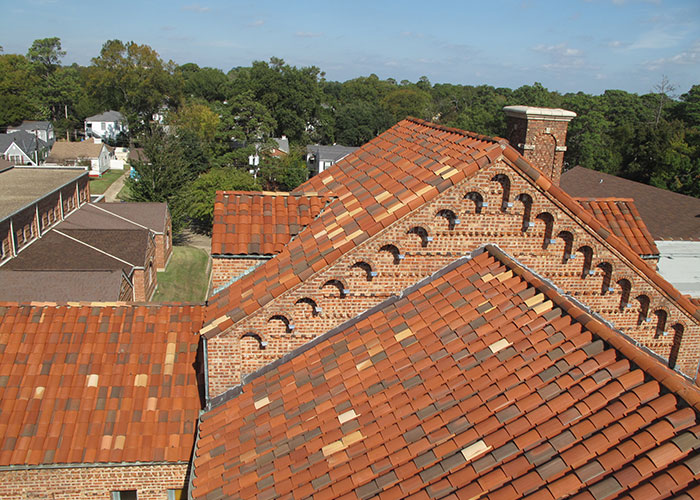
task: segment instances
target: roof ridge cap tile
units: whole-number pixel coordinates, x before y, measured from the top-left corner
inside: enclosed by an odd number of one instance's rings
[[[696,306],[682,295],[678,290],[648,265],[630,247],[602,225],[596,218],[560,187],[555,185],[543,174],[512,147],[509,143],[503,151],[504,156],[517,168],[527,175],[539,186],[560,202],[614,248],[625,257],[636,270],[649,279],[658,287],[674,302],[700,323],[700,307]]]
[[[407,116],[404,121],[408,121],[420,125],[426,126],[433,129],[458,134],[463,136],[495,143],[507,143],[506,139],[495,136],[489,136],[453,127],[446,126],[411,116]]]

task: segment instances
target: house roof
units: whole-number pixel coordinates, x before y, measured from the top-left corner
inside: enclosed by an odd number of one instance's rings
[[[39,138],[34,135],[23,130],[4,134],[0,134],[0,152],[5,153],[14,142],[25,154],[30,155],[36,150],[38,145],[40,149],[44,148],[48,148],[48,143]]]
[[[313,194],[294,194],[274,192],[217,191],[214,209],[214,221],[212,235],[212,254],[225,254],[240,255],[244,254],[267,255],[280,253],[288,242],[321,213],[330,198]]]
[[[314,154],[317,158],[317,160],[330,161],[335,162],[352,153],[358,149],[357,147],[350,147],[338,145],[332,145],[328,146],[324,145],[307,145],[306,149],[308,154]]]
[[[602,224],[609,229],[619,238],[624,241],[637,253],[641,256],[659,256],[659,251],[651,235],[639,213],[633,200],[628,198],[576,198],[576,200]]]
[[[85,141],[75,142],[57,141],[52,147],[49,155],[46,160],[47,163],[57,163],[66,160],[72,160],[98,158],[103,148],[106,148],[106,145],[102,143],[95,143],[86,139]]]
[[[696,496],[700,470],[700,392],[691,383],[624,338],[497,249],[489,248],[483,253],[456,262],[407,291],[326,334],[252,376],[244,385],[227,392],[201,416],[193,462],[193,498],[275,498],[284,496],[330,498],[414,498],[518,498],[531,494],[541,499],[581,493],[596,498],[627,494],[632,498],[685,493]]]
[[[168,225],[168,208],[167,203],[149,202],[130,202],[126,203],[114,202],[101,202],[96,205],[98,209],[102,209],[129,220],[135,223],[148,228],[155,233],[164,233]]]
[[[121,269],[99,271],[72,271],[10,270],[0,266],[0,301],[15,301],[19,302],[42,301],[62,302],[91,301],[120,301],[120,293],[123,277],[123,273]]]
[[[562,174],[560,185],[562,189],[572,196],[579,197],[621,197],[633,199],[640,214],[654,240],[700,240],[700,199],[687,196],[578,166]]]
[[[143,266],[143,258],[138,262],[125,262],[108,253],[100,252],[76,240],[76,236],[65,235],[56,228],[47,233],[18,253],[18,255],[3,265],[2,269],[22,271],[89,271],[122,270],[129,276],[134,266]],[[110,241],[118,242],[123,235],[117,234],[108,234]],[[76,292],[77,285],[71,285],[71,293]],[[93,239],[100,239],[99,235]],[[101,245],[107,245],[104,241]]]
[[[193,305],[121,305],[45,306],[0,303],[0,463],[1,467],[58,464],[135,462],[187,462],[191,455],[196,418],[201,407],[194,368],[198,339],[195,334],[202,317],[202,307]]]
[[[0,220],[4,219],[12,214],[64,186],[82,177],[87,177],[88,173],[82,169],[62,169],[33,167],[29,168],[16,167],[0,171]]]
[[[130,229],[71,229],[60,224],[52,231],[57,231],[125,262],[132,266],[143,268],[146,264],[147,251],[152,237],[147,229],[138,228]]]
[[[277,257],[266,262],[209,299],[206,319],[208,323],[202,333],[208,337],[216,336],[317,271],[334,262],[342,255],[410,212],[500,158],[505,157],[512,167],[581,221],[593,233],[608,243],[650,281],[692,315],[699,314],[698,308],[653,270],[625,243],[607,229],[577,202],[537,170],[504,140],[437,125],[410,117],[400,122],[336,164],[300,186],[294,193],[312,192],[336,197],[318,217],[283,249]]]
[[[50,121],[34,121],[24,120],[20,125],[13,127],[8,127],[8,130],[23,130],[27,131],[36,130],[48,130],[52,126]]]
[[[105,112],[85,118],[85,122],[112,122],[125,121],[124,115],[117,111],[110,110]]]
[[[129,148],[128,159],[130,161],[148,162],[148,159],[143,148]]]

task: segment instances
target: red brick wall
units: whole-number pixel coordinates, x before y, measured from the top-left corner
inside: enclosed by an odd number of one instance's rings
[[[187,464],[176,464],[172,465],[149,465],[109,467],[75,468],[32,470],[0,471],[0,497],[4,500],[42,500],[65,499],[97,499],[110,500],[112,491],[137,489],[138,500],[167,500],[167,489],[183,489],[187,482]]]
[[[134,301],[146,301],[150,300],[155,290],[157,284],[156,261],[156,246],[149,232],[148,238],[149,242],[146,257],[144,264],[144,269],[136,269],[133,274],[132,281],[134,285]]]
[[[38,204],[40,223],[42,234],[46,232],[47,229],[57,223],[61,221],[60,202],[60,198],[58,192],[56,192],[40,200]]]
[[[10,233],[10,225],[9,218],[5,220],[0,222],[0,262],[1,262],[12,257],[12,236]]]
[[[524,264],[547,278],[638,341],[668,358],[674,348],[674,342],[681,345],[676,366],[693,377],[700,357],[700,325],[684,311],[674,306],[647,277],[632,270],[623,256],[612,250],[598,235],[591,232],[562,206],[502,162],[482,170],[474,177],[448,190],[349,252],[335,262],[233,326],[224,335],[208,340],[210,395],[215,396],[239,382],[241,374],[249,373],[280,357],[289,351],[435,272],[456,259],[488,243],[495,243]],[[462,222],[450,230],[447,218],[435,215],[442,209],[451,209]],[[573,237],[571,252],[577,256],[572,259],[564,259],[566,243],[559,233],[567,230]],[[668,317],[663,334],[657,335],[655,310],[663,310]],[[362,261],[369,264],[378,275],[368,282],[366,273],[352,265]],[[405,257],[396,264],[391,253],[380,250],[387,244],[394,244]],[[485,203],[480,213],[475,213],[475,203],[466,196],[477,191]],[[432,239],[423,246],[422,238],[408,231],[417,226],[423,227]],[[630,285],[628,302],[632,307],[620,307],[624,292],[620,280],[627,280]],[[586,246],[590,248],[592,274],[583,274]],[[349,292],[342,298],[339,289],[332,285],[323,286],[328,280],[340,280]],[[541,214],[549,214],[552,240],[545,245],[546,225]],[[310,305],[297,301],[310,297],[322,310],[315,316]],[[651,299],[647,314],[643,314],[643,303],[634,299],[641,295]],[[683,336],[676,335],[672,325],[683,325]],[[530,205],[528,221],[532,226],[524,224],[526,205]],[[499,174],[507,177],[509,182],[492,181]],[[640,313],[651,320],[639,322]],[[510,184],[504,201],[504,184]]]
[[[64,217],[65,217],[74,210],[78,208],[79,199],[77,195],[74,182],[68,186],[64,187],[61,191],[62,198],[63,204]]]
[[[38,222],[36,218],[36,210],[35,205],[32,205],[12,217],[13,230],[15,239],[16,251],[18,252],[29,244],[38,237]]]
[[[246,271],[259,265],[265,262],[266,259],[244,258],[226,258],[213,256],[212,261],[212,289],[216,289],[227,284],[235,277],[239,276]]]
[[[173,247],[172,244],[172,232],[171,217],[168,211],[167,216],[166,229],[164,234],[155,234],[156,254],[156,265],[158,270],[160,271],[164,270],[172,254]]]

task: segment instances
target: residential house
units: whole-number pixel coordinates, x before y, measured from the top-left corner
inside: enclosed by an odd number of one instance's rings
[[[16,165],[31,165],[35,166],[42,162],[45,158],[49,149],[48,144],[36,136],[25,131],[17,131],[12,133],[0,134],[0,155],[5,159]]]
[[[48,121],[30,121],[24,120],[19,126],[7,128],[7,132],[11,133],[20,131],[24,131],[37,137],[48,144],[49,149],[56,140],[55,133],[52,123]]]
[[[106,144],[89,139],[84,141],[76,142],[71,142],[59,141],[54,144],[49,155],[46,160],[46,164],[60,165],[81,166],[88,169],[90,177],[99,177],[111,167],[110,163],[113,156],[109,148]]]
[[[658,268],[659,273],[683,293],[700,298],[700,199],[683,195],[666,190],[577,166],[563,173],[561,184],[563,189],[573,196],[580,197],[584,200],[591,196],[633,199],[638,211],[638,216],[645,224],[649,231],[650,237],[656,247]]]
[[[694,383],[699,360],[700,309],[653,270],[629,237],[621,238],[557,185],[561,156],[556,150],[528,159],[516,148],[530,140],[509,142],[409,118],[402,121],[288,195],[241,194],[221,224],[244,240],[218,241],[237,256],[269,251],[270,257],[198,306],[46,305],[0,304],[0,404],[0,498],[20,499],[39,491],[46,496],[68,496],[86,484],[90,495],[168,499],[173,488],[186,488],[190,498],[377,497],[562,497],[659,496],[698,497],[700,480],[700,392]],[[554,119],[551,124],[532,123],[536,144],[565,144],[566,127]],[[271,241],[253,241],[254,229],[237,229],[242,223],[276,230]],[[277,213],[300,221],[273,224]],[[547,115],[543,111],[527,110],[526,116]],[[309,209],[290,208],[291,199]]]
[[[113,140],[117,138],[119,134],[128,132],[128,126],[125,118],[120,112],[111,110],[92,116],[85,118],[85,135],[89,138],[98,138],[102,140]]]
[[[318,174],[358,149],[355,147],[349,147],[337,145],[326,146],[322,145],[307,145],[306,149],[307,153],[306,158],[307,166],[312,175]]]
[[[89,186],[87,173],[83,170],[66,168],[62,169],[11,167],[0,170],[0,265],[14,258],[19,253],[42,236],[71,213],[89,201]]]

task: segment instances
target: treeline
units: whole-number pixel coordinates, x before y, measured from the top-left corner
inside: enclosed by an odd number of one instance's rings
[[[613,89],[595,97],[582,92],[562,94],[550,91],[537,82],[517,89],[432,83],[424,76],[416,82],[379,79],[375,74],[343,82],[327,81],[319,67],[294,67],[277,58],[228,71],[162,60],[150,46],[110,39],[88,66],[60,64],[64,55],[59,38],[36,40],[25,55],[0,54],[0,128],[17,123],[24,119],[52,119],[59,137],[83,128],[83,118],[110,109],[120,110],[129,120],[130,136],[122,140],[144,148],[153,172],[141,165],[143,182],[131,183],[134,198],[172,200],[188,198],[179,211],[206,227],[210,219],[209,201],[213,188],[291,189],[304,180],[303,148],[308,142],[360,146],[408,115],[484,134],[505,136],[503,106],[515,104],[566,108],[579,114],[570,124],[565,162],[569,166],[580,165],[694,196],[700,196],[700,84],[676,98],[665,79],[653,93],[641,95]],[[249,156],[272,147],[271,137],[288,136],[294,152],[283,163],[263,155],[255,178],[248,176]],[[162,182],[165,175],[178,181]]]

